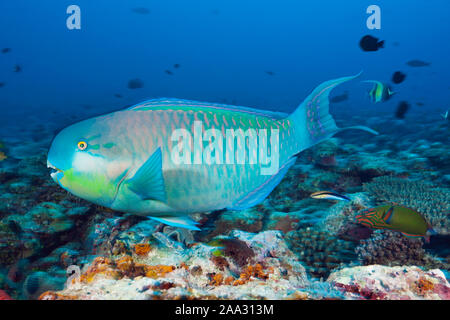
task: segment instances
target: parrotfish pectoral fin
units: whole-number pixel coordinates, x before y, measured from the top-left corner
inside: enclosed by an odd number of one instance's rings
[[[235,202],[229,207],[226,209],[235,210],[242,210],[256,205],[262,202],[281,181],[288,170],[296,161],[296,157],[292,157],[285,163],[281,166],[277,173],[269,177],[264,183],[253,190],[239,199]]]
[[[333,88],[340,84],[359,77],[361,73],[354,76],[345,77],[325,82],[318,86],[313,91],[293,113],[288,118],[294,128],[296,138],[299,142],[300,148],[299,152],[318,143],[331,137],[338,132],[348,128],[338,128],[333,118],[329,113],[329,94]],[[376,132],[363,126],[350,127],[351,128],[363,130],[373,133]]]
[[[156,200],[166,202],[166,196],[164,180],[162,170],[162,159],[161,150],[159,147],[138,170],[133,177],[127,182],[129,189],[137,194],[144,200]]]
[[[149,218],[162,223],[166,224],[170,226],[183,228],[191,230],[200,231],[200,229],[195,225],[199,223],[197,222],[187,216],[179,217],[152,217],[150,216]]]

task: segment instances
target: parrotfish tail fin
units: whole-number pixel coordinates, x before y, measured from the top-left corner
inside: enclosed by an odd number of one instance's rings
[[[373,84],[382,85],[382,83],[376,80],[363,80],[360,82],[365,83],[371,83]]]
[[[338,85],[358,77],[361,73],[354,76],[345,77],[325,82],[318,86],[288,118],[294,128],[295,136],[299,145],[298,152],[329,138],[340,131],[348,129],[360,129],[375,134],[379,133],[369,128],[363,126],[359,126],[344,128],[338,128],[333,118],[329,113],[329,95],[332,89]]]

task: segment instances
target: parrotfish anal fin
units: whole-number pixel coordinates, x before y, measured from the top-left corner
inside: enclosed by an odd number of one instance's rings
[[[127,182],[130,190],[134,192],[145,200],[156,200],[166,202],[167,198],[166,196],[164,180],[162,172],[162,157],[161,150],[159,147],[137,171],[133,177]]]
[[[269,177],[264,183],[253,190],[235,202],[229,207],[226,209],[235,210],[242,210],[256,205],[262,202],[281,181],[288,170],[296,161],[296,157],[292,157],[284,164],[280,168],[277,173]]]
[[[335,121],[329,112],[329,95],[333,88],[344,82],[357,78],[361,73],[354,76],[349,76],[327,81],[315,88],[312,92],[287,119],[293,124],[296,138],[299,142],[300,150],[296,150],[299,152],[331,137],[335,134],[346,129],[361,129],[376,134],[376,132],[364,126],[359,126],[344,128],[337,127]]]
[[[153,217],[149,216],[149,218],[162,223],[166,224],[170,226],[184,228],[186,229],[199,231],[200,229],[195,225],[199,223],[195,221],[194,220],[187,216],[179,217]]]

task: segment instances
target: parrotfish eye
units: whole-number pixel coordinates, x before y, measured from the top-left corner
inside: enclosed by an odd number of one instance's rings
[[[87,142],[83,141],[79,141],[77,145],[78,145],[78,149],[81,151],[82,151],[86,149],[88,145]]]

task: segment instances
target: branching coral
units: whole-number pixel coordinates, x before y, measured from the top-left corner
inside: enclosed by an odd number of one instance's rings
[[[321,277],[325,278],[329,275],[330,271],[338,267],[342,264],[349,263],[355,256],[353,249],[355,246],[352,242],[339,239],[327,232],[318,230],[314,228],[306,228],[293,232],[289,232],[286,239],[292,248],[293,251],[299,255],[301,261],[305,263],[306,270],[314,276],[319,278]]]
[[[373,234],[373,235],[370,239],[364,240],[361,243],[356,249],[360,262],[364,265],[381,264],[379,265],[395,266],[410,265],[423,266],[429,268],[439,268],[448,269],[448,265],[437,260],[428,255],[422,247],[423,243],[423,239],[409,239],[396,232],[388,230],[380,230]]]

